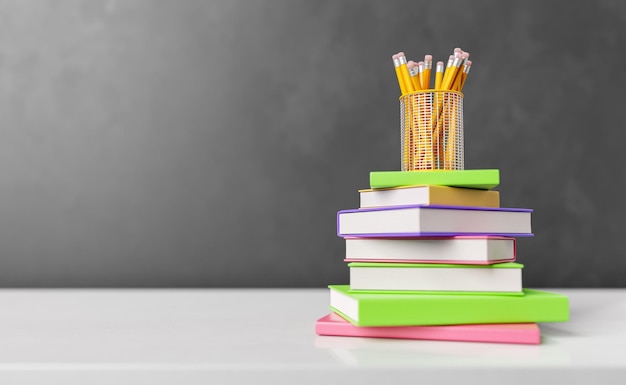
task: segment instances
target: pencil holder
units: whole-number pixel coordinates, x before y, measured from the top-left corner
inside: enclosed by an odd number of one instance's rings
[[[401,121],[401,171],[432,170],[464,170],[463,106],[463,94],[456,91],[448,91],[428,90],[407,94],[400,97]]]

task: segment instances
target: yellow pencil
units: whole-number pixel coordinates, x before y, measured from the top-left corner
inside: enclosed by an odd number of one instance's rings
[[[471,60],[467,60],[464,67],[462,74],[461,82],[459,91],[462,91],[463,88],[467,77],[469,73],[472,63],[472,61]]]
[[[407,68],[409,69],[410,79],[412,84],[415,91],[418,91],[422,89],[420,83],[418,74],[417,63],[411,60],[410,59],[407,63]]]
[[[460,85],[462,76],[463,68],[463,64],[462,64],[456,74],[451,87],[451,90],[458,91],[460,91]]]
[[[411,143],[413,156],[412,157],[411,170],[421,169],[427,163],[425,150],[427,147],[427,138],[424,134],[425,124],[421,121],[425,106],[420,95],[412,95],[407,98],[406,102],[410,103],[412,116],[411,125]],[[417,91],[421,91],[419,68],[418,64],[411,60],[408,60],[407,65],[414,90]]]
[[[433,106],[431,114],[430,128],[432,135],[432,147],[434,167],[439,168],[439,156],[440,142],[439,138],[440,130],[438,119],[441,113],[442,99],[442,93],[438,92],[433,94]],[[442,61],[438,61],[436,65],[435,82],[435,90],[441,90],[444,70],[444,64]]]
[[[406,130],[407,130],[411,156],[410,157],[409,170],[412,170],[416,167],[415,146],[420,146],[420,140],[418,135],[419,131],[415,131],[419,124],[419,120],[415,109],[413,103],[415,95],[405,97],[405,104],[409,110],[411,115],[410,115],[409,119],[405,119]],[[419,91],[419,80],[417,67],[417,63],[411,60],[407,61],[407,67],[409,71],[410,79],[414,89]]]
[[[451,107],[448,100],[448,96],[444,94],[444,98],[440,103],[438,113],[436,117],[436,126],[434,132],[438,139],[438,162],[440,166],[445,169],[449,169],[447,160],[449,152],[448,146],[450,143],[447,132],[450,123],[448,114],[445,111]],[[462,50],[459,48],[454,48],[454,55],[450,55],[443,77],[441,89],[447,91],[452,90],[453,82],[460,66],[462,62],[461,54]]]
[[[400,65],[399,54],[393,54],[392,57],[396,74],[401,93],[401,95],[403,95],[407,93],[407,91],[402,74],[400,67]]]
[[[432,55],[425,55],[424,60],[424,70],[421,82],[423,90],[424,89],[430,89],[430,81],[432,66]]]
[[[407,60],[404,53],[399,51],[398,56],[399,54],[400,71],[408,94],[415,91],[411,81],[409,72],[407,66]]]
[[[444,74],[444,77],[442,85],[442,89],[447,90],[452,90],[453,83],[458,72],[460,66],[463,60],[460,56],[455,57],[451,66],[447,68]]]
[[[432,144],[433,162],[435,168],[440,168],[439,156],[440,142],[439,136],[440,132],[438,120],[442,104],[442,93],[438,92],[433,94],[433,106],[431,114],[430,128],[432,137]],[[434,90],[440,90],[441,88],[444,70],[444,64],[442,61],[438,61],[436,65],[435,82]]]
[[[435,83],[435,89],[437,90],[441,89],[442,82],[443,78],[444,64],[442,61],[438,61],[436,66]]]
[[[444,167],[446,169],[455,169],[456,163],[456,157],[458,134],[457,130],[459,122],[456,112],[458,109],[460,95],[451,95],[449,102],[450,114],[446,117],[448,120],[444,122],[448,127],[447,143],[445,144]],[[450,89],[453,90],[459,91],[462,77],[463,67],[470,54],[459,49],[455,54],[460,60],[459,66],[453,74],[454,77],[451,83]]]
[[[453,82],[453,84],[452,89],[460,92],[461,86],[462,76],[465,66],[466,63],[469,57],[469,52],[466,52],[462,51],[461,55],[462,61],[458,71]]]
[[[433,134],[437,139],[438,146],[437,159],[439,166],[443,165],[443,144],[443,121],[442,117],[443,111],[444,93],[437,93],[435,101],[435,109],[432,116],[431,123]],[[454,54],[447,57],[449,58],[444,70],[442,65],[441,81],[439,79],[439,85],[436,85],[436,89],[445,91],[446,90],[443,86],[443,80],[446,79],[446,76],[450,76],[450,72],[452,71],[452,65],[454,62]],[[437,66],[441,63],[443,66],[443,62],[438,62]],[[455,51],[461,49],[456,47]],[[438,82],[436,78],[434,82]]]
[[[440,89],[443,89],[443,79],[445,79],[447,75],[448,77],[455,57],[453,56],[455,55],[450,55],[444,69],[441,87]]]
[[[404,165],[409,165],[412,161],[411,153],[412,143],[412,134],[410,129],[412,113],[410,105],[404,105],[404,115],[405,127],[403,135],[403,154],[402,156]],[[401,93],[402,96],[408,93],[408,92],[402,71],[401,69],[400,54],[394,54],[392,57],[397,78]]]
[[[431,105],[425,93],[418,96],[418,105],[419,121],[418,128],[420,135],[420,169],[432,169],[432,147],[431,143],[432,139],[432,130],[429,124],[426,120],[426,116],[430,116],[430,111]],[[421,61],[417,63],[418,74],[422,90],[426,90],[427,88],[424,81],[424,62]]]
[[[417,64],[418,74],[420,81],[420,82],[422,89],[426,89],[424,86],[423,78],[424,68],[424,63],[423,61],[419,61]]]
[[[459,137],[458,128],[459,123],[457,113],[460,101],[460,95],[456,94],[450,96],[449,103],[449,113],[444,117],[448,120],[445,121],[447,134],[447,143],[445,143],[444,166],[445,169],[455,169],[456,161],[457,142]]]

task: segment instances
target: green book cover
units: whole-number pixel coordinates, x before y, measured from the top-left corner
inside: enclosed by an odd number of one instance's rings
[[[370,172],[370,188],[388,188],[419,185],[433,185],[468,188],[488,190],[498,186],[500,182],[499,169],[478,169],[474,170],[438,170],[416,171],[374,171]]]
[[[524,296],[500,296],[465,294],[379,293],[358,293],[350,292],[349,285],[330,285],[330,308],[357,326],[404,326],[470,324],[560,322],[569,320],[569,306],[567,297],[560,294],[524,288]]]

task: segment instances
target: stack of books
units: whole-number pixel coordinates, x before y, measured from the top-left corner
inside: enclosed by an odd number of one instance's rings
[[[360,191],[360,208],[339,211],[337,215],[338,235],[346,241],[345,259],[350,270],[350,285],[330,285],[330,307],[333,312],[316,321],[316,333],[323,335],[537,344],[541,341],[538,322],[563,322],[569,319],[568,297],[556,293],[522,288],[522,265],[516,262],[516,237],[533,236],[531,229],[531,209],[501,208],[499,192],[491,190],[500,184],[499,170],[461,170],[457,171],[384,171],[370,173],[370,189]]]

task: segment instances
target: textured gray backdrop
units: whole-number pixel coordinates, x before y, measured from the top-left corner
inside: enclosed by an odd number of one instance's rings
[[[534,238],[519,240],[519,260],[526,265],[524,280],[527,287],[625,286],[626,263],[624,248],[626,203],[623,194],[626,141],[626,72],[623,59],[626,48],[626,3],[621,1],[392,1],[368,0],[76,1],[0,1],[0,287],[318,287],[348,281],[348,270],[342,261],[343,241],[336,237],[335,213],[358,205],[357,189],[367,187],[369,170],[399,170],[399,122],[398,89],[390,56],[403,49],[414,60],[429,52],[442,61],[457,45],[470,52],[475,63],[465,88],[466,168],[500,168],[502,205],[534,208]]]

